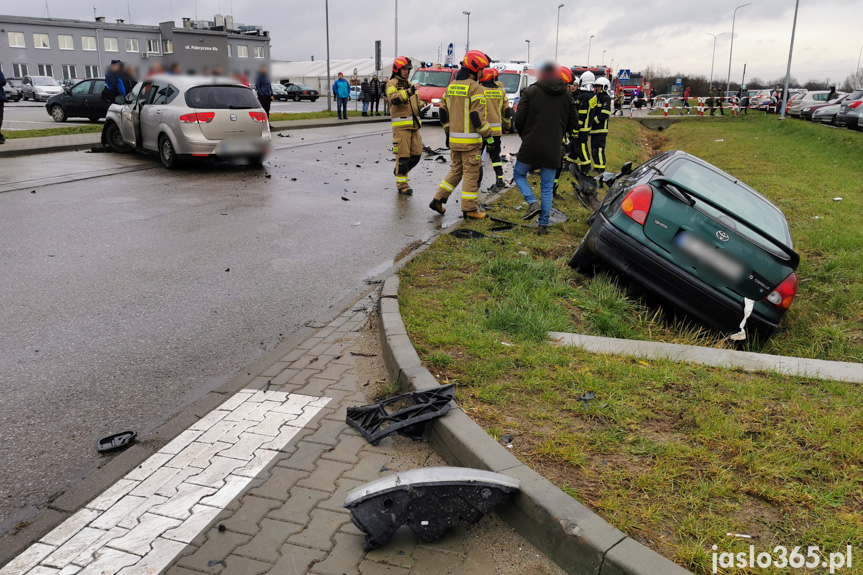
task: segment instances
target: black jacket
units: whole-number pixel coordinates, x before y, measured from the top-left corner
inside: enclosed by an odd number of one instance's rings
[[[1,70],[0,73],[0,102],[4,102],[8,101],[7,97],[3,88],[7,83],[6,79]]]
[[[517,157],[518,161],[533,166],[558,169],[561,164],[561,145],[565,134],[578,130],[578,110],[570,92],[560,79],[533,84],[522,91],[515,117],[515,125],[522,141]]]
[[[373,100],[380,99],[382,92],[381,83],[378,79],[374,78],[370,81],[370,87],[372,98]]]
[[[361,84],[361,100],[364,102],[370,102],[372,99],[372,95],[370,85],[368,80],[363,80]]]

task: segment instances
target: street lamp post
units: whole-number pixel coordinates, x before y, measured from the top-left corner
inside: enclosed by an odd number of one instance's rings
[[[612,58],[610,64],[609,68],[612,70],[613,70],[613,66],[614,58]]]
[[[861,45],[861,49],[859,54],[858,55],[858,61],[857,68],[854,73],[859,73],[861,65],[861,56],[863,56],[863,45]]]
[[[603,50],[602,54],[601,65],[602,66],[604,66],[604,57],[607,50]]]
[[[556,40],[555,47],[555,60],[557,60],[558,54],[559,33],[560,13],[560,9],[566,5],[562,3],[558,5],[557,16]]]
[[[524,40],[527,44],[528,49],[527,56],[527,62],[530,63],[530,42],[532,42],[528,39]]]
[[[712,82],[714,69],[715,55],[716,42],[717,38],[725,33],[714,34],[710,33],[705,33],[714,37],[713,54],[711,64],[711,71],[709,84],[709,88],[713,90],[713,84]]]
[[[469,45],[470,20],[470,16],[471,12],[469,11],[463,11],[463,14],[467,16],[467,37],[466,48],[466,52],[470,50]]]
[[[325,0],[325,14],[326,34],[327,56],[327,82],[328,90],[332,88],[331,79],[330,56],[329,34],[328,19],[328,0]],[[331,112],[332,106],[332,96],[327,97],[327,110]]]
[[[591,35],[589,38],[589,44],[588,51],[587,62],[586,64],[589,68],[590,64],[590,55],[592,39],[594,36],[595,35]]]
[[[733,15],[731,38],[730,50],[729,55],[729,61],[726,92],[730,91],[730,78],[732,63],[733,48],[734,34],[736,15],[737,10],[743,7],[751,5],[751,3],[747,3],[739,6],[735,8]]]
[[[394,58],[398,58],[399,54],[398,53],[398,0],[395,0],[395,41],[394,39],[395,54]]]
[[[796,0],[791,39],[789,51],[789,55],[785,80],[783,98],[780,119],[784,119],[787,102],[790,79],[790,73],[792,58],[794,41],[799,5],[799,0]]]

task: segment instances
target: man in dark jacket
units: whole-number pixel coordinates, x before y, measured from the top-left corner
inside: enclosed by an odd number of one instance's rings
[[[379,104],[382,93],[382,87],[377,75],[373,75],[371,82],[370,80],[371,98],[369,113],[371,115],[380,116],[379,108]]]
[[[553,189],[556,170],[561,166],[561,145],[564,135],[578,130],[578,110],[570,91],[558,74],[558,66],[554,63],[546,63],[540,70],[538,82],[528,87],[522,92],[514,120],[517,131],[522,140],[514,170],[514,180],[529,206],[528,211],[523,219],[528,220],[539,214],[537,234],[547,234],[553,199]],[[536,198],[527,179],[527,173],[536,168],[540,169],[541,204]]]
[[[7,97],[3,88],[7,84],[6,79],[1,69],[0,72],[0,129],[2,129],[2,125],[4,117],[4,112],[5,102],[7,101]],[[0,130],[0,145],[5,144],[5,138]]]
[[[127,84],[123,67],[123,63],[119,60],[112,60],[105,78],[105,86],[102,93],[102,100],[113,103],[118,95],[126,96],[127,92]]]
[[[259,70],[257,77],[256,76],[255,88],[257,92],[258,99],[269,119],[271,104],[274,98],[271,79],[268,73],[268,68],[266,65],[262,65]]]
[[[370,105],[372,101],[372,97],[370,83],[367,78],[362,80],[361,87],[361,99],[363,103],[363,107],[362,116],[364,117],[368,116],[369,105]]]

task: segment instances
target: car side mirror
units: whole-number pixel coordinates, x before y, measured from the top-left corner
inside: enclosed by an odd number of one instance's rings
[[[621,168],[620,174],[625,175],[631,174],[633,170],[632,166],[632,162],[630,161],[631,162],[626,162]]]
[[[67,86],[63,88],[63,89],[66,94],[70,94],[71,92],[71,87]]]
[[[121,105],[124,105],[126,102],[125,96],[121,95],[117,95],[116,97],[115,95],[114,103]]]

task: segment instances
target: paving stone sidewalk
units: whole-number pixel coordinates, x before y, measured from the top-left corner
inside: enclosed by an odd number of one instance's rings
[[[330,398],[330,402],[279,454],[270,468],[253,480],[250,488],[222,511],[210,529],[202,532],[182,551],[165,572],[170,575],[254,575],[262,573],[340,575],[463,574],[481,575],[503,573],[557,574],[563,572],[493,514],[473,526],[454,528],[439,542],[423,543],[405,526],[388,546],[371,552],[362,551],[362,534],[351,522],[348,512],[342,507],[347,494],[357,486],[399,470],[445,464],[425,442],[414,442],[402,437],[386,438],[374,447],[344,422],[347,406],[368,404],[377,386],[387,381],[376,329],[376,299],[368,296],[267,369],[248,388]]]

